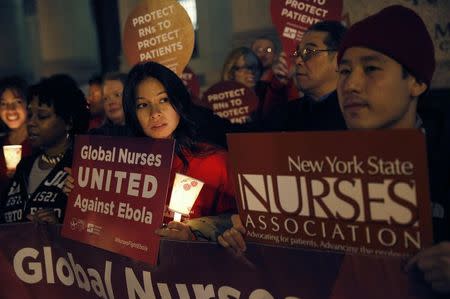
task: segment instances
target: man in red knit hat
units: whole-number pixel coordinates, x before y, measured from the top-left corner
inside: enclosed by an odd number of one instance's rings
[[[423,277],[436,292],[450,293],[450,241],[449,199],[450,166],[447,159],[442,159],[438,154],[449,155],[448,142],[437,145],[430,136],[432,132],[417,114],[418,99],[429,89],[435,67],[434,46],[426,27],[421,18],[413,10],[397,5],[388,7],[350,27],[339,48],[337,59],[339,75],[337,89],[339,104],[348,129],[387,129],[418,128],[426,133],[429,157],[430,187],[433,211],[433,225],[435,245],[422,251],[408,261],[406,270],[418,269],[423,272]],[[217,239],[225,247],[231,247],[239,254],[246,249],[244,236],[246,230],[238,215],[232,215],[233,226]],[[442,140],[450,139],[447,133],[442,135]]]
[[[424,22],[415,12],[402,6],[397,5],[388,7],[373,15],[353,25],[346,34],[338,52],[338,65],[339,77],[337,90],[339,102],[348,129],[387,129],[418,128],[424,131],[427,136],[427,145],[429,154],[436,155],[435,148],[431,144],[427,128],[417,114],[418,99],[429,89],[435,67],[434,46]],[[435,245],[422,251],[411,259],[406,266],[407,270],[417,269],[423,272],[424,278],[436,292],[450,293],[450,243],[443,240],[450,240],[448,206],[449,198],[448,182],[436,187],[436,180],[442,180],[442,174],[448,173],[448,165],[434,165],[430,163],[430,179],[433,219]]]
[[[340,107],[348,129],[387,129],[418,128],[426,133],[429,158],[431,199],[433,209],[433,225],[435,245],[422,251],[409,260],[405,270],[417,269],[423,272],[423,277],[436,292],[450,293],[450,243],[445,240],[450,240],[449,199],[450,167],[447,160],[438,157],[439,152],[449,155],[450,149],[441,146],[437,147],[435,142],[428,136],[433,135],[417,114],[417,104],[419,99],[429,88],[435,68],[434,46],[426,27],[421,18],[410,9],[398,5],[388,7],[373,15],[353,25],[345,35],[338,52],[337,60],[339,68],[339,74],[337,90]],[[245,228],[237,215],[232,216],[233,227],[217,239],[225,247],[232,247],[239,253],[246,250],[244,238]],[[443,135],[443,140],[448,137]]]

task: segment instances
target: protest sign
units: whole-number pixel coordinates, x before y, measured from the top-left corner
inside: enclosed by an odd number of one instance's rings
[[[164,65],[180,76],[191,57],[194,46],[194,31],[192,23],[185,9],[176,0],[147,0],[140,3],[128,17],[125,26],[123,36],[123,44],[124,52],[128,62],[131,66],[144,61],[154,61]]]
[[[247,239],[280,246],[301,247],[339,251],[354,254],[400,257],[409,256],[432,244],[430,200],[428,189],[427,164],[424,134],[418,130],[387,130],[383,131],[363,131],[278,133],[264,134],[227,134],[230,155],[238,198],[239,212],[247,230]]]
[[[245,254],[238,256],[214,243],[162,240],[158,267],[152,267],[144,263],[84,244],[60,237],[59,226],[37,225],[30,223],[0,226],[0,298],[44,299],[63,298],[67,299],[78,298],[130,299],[159,298],[210,298],[325,299],[377,299],[381,298],[398,299],[426,299],[441,298],[432,294],[429,287],[415,273],[405,273],[402,269],[402,260],[397,258],[357,256],[346,256],[340,253],[284,248],[248,243]]]
[[[200,95],[200,84],[198,78],[194,72],[188,67],[186,67],[181,75],[181,78],[191,95],[193,99],[198,99]]]
[[[212,86],[204,93],[202,101],[205,105],[211,109],[214,113],[220,117],[230,120],[231,123],[239,123],[241,124],[250,122],[254,119],[258,104],[259,101],[255,93],[250,89],[242,84],[235,81],[222,81]]]
[[[294,52],[297,45],[301,40],[304,34],[311,25],[324,20],[341,20],[342,8],[343,4],[341,0],[272,0],[270,6],[272,22],[276,28],[281,41],[284,52],[289,56]]]
[[[153,264],[156,263],[159,245],[159,237],[153,233],[162,223],[167,194],[172,161],[174,144],[173,140],[153,140],[149,138],[135,138],[96,136],[86,136],[76,136],[74,150],[74,159],[72,169],[75,185],[69,196],[63,230],[63,236]]]

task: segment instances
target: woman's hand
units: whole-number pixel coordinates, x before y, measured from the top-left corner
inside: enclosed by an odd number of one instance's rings
[[[62,191],[68,196],[73,189],[75,180],[72,175],[72,171],[71,168],[67,167],[66,166],[63,170],[69,174],[66,179]]]
[[[218,237],[219,244],[226,248],[232,248],[236,254],[242,254],[246,250],[246,246],[244,238],[246,231],[245,227],[243,225],[239,215],[236,214],[231,216],[231,220],[233,225],[230,229],[226,230],[222,235]]]
[[[191,240],[191,241],[196,239],[194,235],[191,231],[188,225],[184,223],[175,221],[172,221],[168,223],[167,227],[162,228],[155,230],[156,234],[162,237],[165,237],[169,239],[180,240]]]

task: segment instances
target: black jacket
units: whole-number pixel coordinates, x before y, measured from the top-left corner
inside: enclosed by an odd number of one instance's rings
[[[40,184],[32,194],[28,194],[29,177],[35,160],[39,158],[39,153],[22,159],[17,168],[16,172],[9,185],[5,190],[1,197],[0,204],[0,223],[11,222],[23,222],[28,221],[26,217],[29,213],[33,214],[36,209],[42,208],[55,210],[59,222],[62,223],[64,218],[67,201],[67,197],[62,191],[67,174],[63,169],[65,167],[70,167],[72,163],[72,150],[68,149],[61,160],[50,172],[47,176]]]
[[[305,97],[288,102],[272,113],[266,120],[263,125],[264,131],[317,131],[340,130],[345,130],[346,127],[344,119],[340,110],[336,92],[333,92],[326,98],[320,101],[316,101],[306,96]]]

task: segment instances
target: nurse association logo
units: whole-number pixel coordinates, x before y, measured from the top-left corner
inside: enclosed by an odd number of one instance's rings
[[[293,28],[286,26],[284,29],[283,36],[290,39],[295,39],[297,34],[297,30],[294,28]]]
[[[72,220],[70,222],[70,226],[73,231],[77,231],[81,232],[81,231],[85,230],[86,224],[85,226],[85,221],[81,219],[76,218],[72,218]]]

